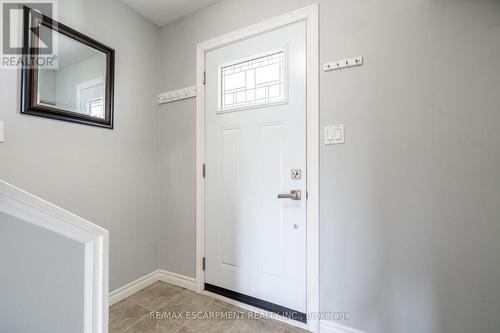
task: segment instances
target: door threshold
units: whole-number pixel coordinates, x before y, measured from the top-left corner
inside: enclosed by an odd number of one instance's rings
[[[309,328],[307,324],[286,318],[281,316],[244,303],[226,297],[206,290],[202,290],[201,294],[218,300],[243,309],[263,316],[267,316],[281,323],[285,324],[301,329],[312,332]]]
[[[205,290],[212,293],[220,295],[225,297],[257,308],[262,310],[276,314],[291,321],[295,321],[306,324],[307,322],[307,318],[306,314],[277,304],[266,301],[260,299],[227,289],[210,284],[205,283]]]

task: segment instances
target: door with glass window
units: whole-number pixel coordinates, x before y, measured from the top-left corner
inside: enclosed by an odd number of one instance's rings
[[[306,127],[306,29],[304,22],[299,22],[212,50],[206,53],[205,123],[205,289],[279,313],[292,312],[304,322],[306,309]]]

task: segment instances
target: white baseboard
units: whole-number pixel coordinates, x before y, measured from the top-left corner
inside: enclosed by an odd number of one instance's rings
[[[155,271],[149,274],[148,274],[113,291],[109,295],[109,306],[113,305],[135,293],[159,280],[158,271]]]
[[[159,280],[168,283],[184,288],[194,291],[196,290],[196,283],[195,278],[189,277],[179,274],[163,270],[158,270],[157,273],[159,276]]]
[[[168,283],[185,288],[191,290],[195,290],[195,279],[190,277],[185,276],[175,273],[163,270],[157,270],[140,278],[126,285],[115,290],[109,294],[109,306],[113,305],[139,291],[158,281],[162,281]]]
[[[342,325],[336,323],[332,321],[326,320],[321,320],[320,323],[320,333],[365,333],[365,332]]]

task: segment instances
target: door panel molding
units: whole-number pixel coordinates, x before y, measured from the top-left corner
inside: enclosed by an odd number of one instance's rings
[[[297,22],[306,22],[307,43],[306,47],[307,61],[307,77],[306,81],[307,89],[307,194],[307,239],[306,243],[307,259],[307,313],[312,315],[319,312],[319,75],[319,71],[318,5],[314,4],[221,36],[197,44],[196,85],[197,89],[196,104],[196,233],[196,290],[200,293],[204,292],[205,280],[202,259],[205,255],[204,237],[205,233],[204,223],[205,209],[203,165],[205,161],[205,118],[205,91],[204,87],[205,79],[205,56],[208,51]],[[319,320],[311,316],[307,322],[307,328],[312,332],[319,332]]]

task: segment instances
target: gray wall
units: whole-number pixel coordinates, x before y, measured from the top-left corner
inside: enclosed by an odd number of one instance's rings
[[[342,324],[372,333],[429,332],[463,333],[467,332],[498,333],[500,324],[500,170],[500,0],[396,0],[374,1],[348,0],[320,0],[320,63],[360,55],[366,56],[363,67],[337,72],[321,73],[321,125],[346,124],[347,142],[341,146],[321,146],[321,311],[349,311],[353,319]],[[195,140],[195,105],[192,100],[168,104],[160,107],[162,159],[162,235],[161,268],[183,274],[195,276]],[[160,92],[192,85],[195,81],[195,43],[313,3],[308,0],[226,0],[171,24],[161,30]]]
[[[84,266],[85,256],[84,245],[75,241],[0,212],[0,284],[1,288],[0,301],[0,332],[19,333],[31,332],[44,333],[54,333],[83,332],[84,290]]]
[[[157,269],[159,261],[159,191],[157,106],[156,102],[158,68],[157,51],[158,29],[118,0],[63,0],[59,2],[59,21],[115,49],[116,53],[115,96],[115,129],[111,130],[28,116],[19,114],[19,100],[20,73],[14,70],[0,70],[0,120],[5,121],[6,142],[0,145],[0,178],[87,219],[109,230],[110,234],[110,291],[117,288]]]
[[[160,170],[161,204],[162,210],[160,236],[160,268],[180,274],[195,277],[195,242],[196,194],[195,161],[196,157],[195,146],[196,138],[194,125],[196,120],[195,113],[195,99],[172,103],[168,106],[161,106],[160,115]]]

